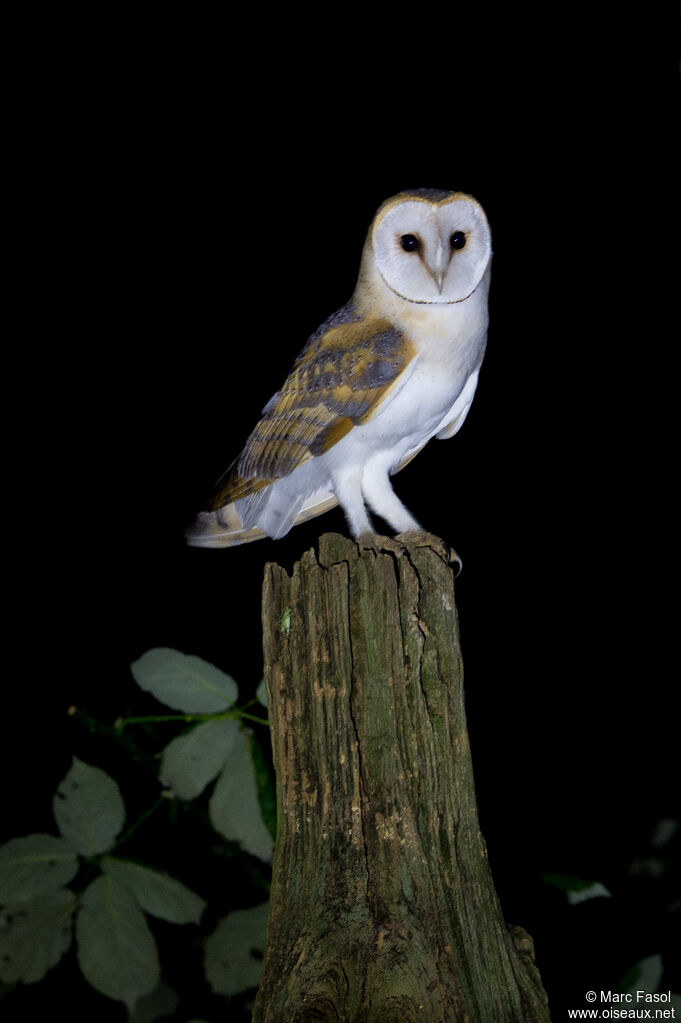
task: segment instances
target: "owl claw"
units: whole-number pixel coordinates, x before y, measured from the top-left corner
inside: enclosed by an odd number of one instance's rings
[[[406,548],[395,539],[382,535],[370,533],[360,535],[356,542],[360,550],[370,550],[376,555],[383,552],[391,553],[398,557],[403,556],[406,552]]]
[[[438,537],[433,534],[423,530],[414,530],[401,533],[396,536],[395,540],[430,548],[446,563],[451,565],[456,578],[462,572],[462,560],[454,548]]]

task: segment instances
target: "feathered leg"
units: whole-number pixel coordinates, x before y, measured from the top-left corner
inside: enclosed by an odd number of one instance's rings
[[[361,469],[353,468],[351,469],[340,469],[332,472],[332,482],[334,491],[339,503],[343,509],[352,536],[356,539],[362,535],[374,533],[373,527],[365,506],[361,483]]]
[[[392,488],[387,471],[374,470],[365,471],[362,478],[362,490],[364,497],[372,510],[383,518],[396,533],[421,530],[421,526],[397,496]]]

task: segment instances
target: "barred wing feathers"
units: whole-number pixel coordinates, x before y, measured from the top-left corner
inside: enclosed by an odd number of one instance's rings
[[[268,500],[272,484],[291,475],[308,461],[327,452],[356,426],[369,420],[397,383],[415,354],[408,338],[385,319],[359,317],[349,304],[324,323],[301,351],[283,387],[267,403],[236,464],[220,486],[208,512],[201,513],[195,525],[187,533],[188,542],[201,546],[229,546],[257,539],[267,535],[256,521]],[[278,535],[284,535],[293,525],[324,512],[339,503],[331,490],[320,493],[297,493]]]

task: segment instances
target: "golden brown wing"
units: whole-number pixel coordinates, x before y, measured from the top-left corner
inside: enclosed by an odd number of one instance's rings
[[[333,316],[312,336],[298,357],[284,385],[265,406],[262,417],[251,434],[234,470],[219,490],[212,504],[213,510],[253,493],[277,479],[288,475],[309,458],[326,452],[354,427],[368,418],[413,357],[413,349],[409,339],[386,320],[360,318],[349,304]]]

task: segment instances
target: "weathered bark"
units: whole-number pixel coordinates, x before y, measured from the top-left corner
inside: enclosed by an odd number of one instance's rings
[[[268,941],[253,1019],[257,1023],[300,1023],[311,1020],[357,1023],[465,1023],[548,1023],[547,999],[533,960],[531,939],[519,929],[513,936],[503,921],[478,823],[466,722],[452,569],[430,547],[378,541],[376,549],[364,549],[334,533],[320,538],[318,560],[310,550],[295,567],[291,578],[279,565],[267,565],[263,597],[265,665],[277,783],[278,822]]]

